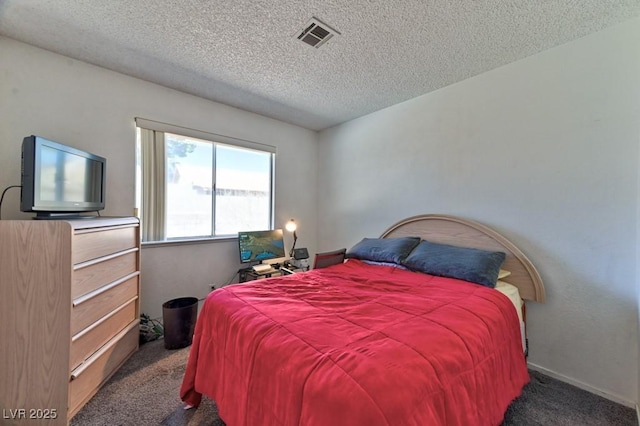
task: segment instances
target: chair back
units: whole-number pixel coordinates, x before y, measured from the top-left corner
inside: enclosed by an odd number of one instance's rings
[[[328,252],[318,253],[315,256],[314,264],[313,268],[315,269],[324,268],[333,265],[343,263],[345,259],[346,251],[346,247],[338,250]]]

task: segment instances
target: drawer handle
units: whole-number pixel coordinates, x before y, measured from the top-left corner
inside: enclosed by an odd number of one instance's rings
[[[74,228],[74,235],[90,233],[101,232],[119,229],[132,228],[140,227],[137,222],[133,222],[129,224],[118,225],[106,226],[98,228],[84,228],[80,227]]]
[[[140,250],[136,247],[122,251],[118,252],[105,256],[80,263],[74,265],[74,271],[99,263],[106,261],[135,252]]]
[[[71,341],[74,342],[81,338],[83,336],[91,331],[123,309],[128,306],[133,302],[139,298],[135,296],[108,314],[89,326],[78,333],[72,337]]]
[[[103,293],[129,280],[134,277],[138,276],[141,272],[137,271],[126,276],[108,284],[97,289],[73,300],[73,308]]]
[[[136,319],[128,326],[114,337],[102,347],[99,349],[71,372],[70,380],[73,380],[77,378],[99,358],[107,351],[118,343],[121,339],[125,335],[134,328],[138,327],[139,323],[139,319]]]

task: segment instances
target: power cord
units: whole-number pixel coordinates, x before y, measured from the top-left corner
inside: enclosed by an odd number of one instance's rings
[[[212,291],[223,287],[228,285],[232,283],[235,278],[239,275],[240,271],[236,271],[227,282],[218,287],[214,284],[213,283],[210,287]],[[199,301],[205,300],[207,296],[203,297],[204,298],[199,299]]]
[[[164,329],[162,323],[157,319],[153,319],[149,317],[149,315],[142,313],[141,315],[139,327],[140,333],[140,344],[145,343],[154,340],[158,339],[164,335]]]
[[[229,279],[225,285],[228,285],[232,283],[232,282],[235,278],[235,277],[239,275],[239,271],[236,271],[233,276]]]
[[[2,203],[6,192],[10,189],[13,188],[20,188],[23,186],[19,185],[11,185],[13,186],[9,186],[4,189],[1,196],[0,197],[0,220],[2,219],[1,216]]]

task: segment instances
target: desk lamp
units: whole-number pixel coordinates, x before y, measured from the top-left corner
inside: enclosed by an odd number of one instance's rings
[[[290,264],[297,268],[307,271],[309,268],[308,259],[309,257],[307,248],[301,248],[295,249],[297,238],[296,232],[297,226],[295,222],[292,218],[285,226],[288,232],[293,232],[293,236],[294,240],[289,254],[290,260]]]
[[[291,248],[289,255],[290,258],[292,258],[294,254],[295,244],[296,246],[297,237],[296,232],[297,226],[294,220],[295,219],[290,219],[290,220],[285,226],[286,230],[293,233],[293,238],[294,238],[292,247]]]

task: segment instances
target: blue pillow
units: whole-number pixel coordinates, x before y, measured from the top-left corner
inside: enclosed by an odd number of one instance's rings
[[[467,248],[422,241],[401,264],[412,270],[427,273],[433,275],[460,279],[493,288],[496,284],[500,268],[506,257],[505,253],[471,248]]]
[[[379,262],[391,262],[400,264],[419,243],[421,238],[415,237],[403,237],[399,238],[365,238],[346,252],[346,257]]]

